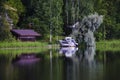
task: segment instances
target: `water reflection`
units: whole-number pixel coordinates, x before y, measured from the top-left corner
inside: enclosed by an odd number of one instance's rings
[[[81,51],[83,50],[76,48],[78,47],[61,47],[59,51],[59,53],[63,55],[67,58],[70,57],[68,58],[74,59],[72,58],[77,59],[81,62],[87,63],[90,64],[94,63],[95,49],[95,47],[88,47],[84,50],[86,51]]]
[[[88,66],[93,68],[94,65],[95,67],[95,58],[94,60],[95,52],[95,47],[87,47],[83,55],[84,55],[83,58],[83,62],[88,65]]]
[[[64,65],[65,75],[66,75],[65,80],[81,80],[79,79],[86,80],[96,80],[97,77],[99,77],[96,75],[102,76],[103,72],[102,74],[102,70],[100,73],[96,73],[100,70],[104,68],[102,68],[102,65],[98,64],[96,64],[96,60],[94,59],[95,53],[95,47],[87,47],[84,52],[82,50],[78,49],[79,50],[75,53],[74,54],[75,55],[70,58],[65,57]],[[71,51],[70,50],[71,49],[65,49],[69,51],[64,51],[67,52],[73,52]],[[68,54],[72,54],[74,53],[66,53]],[[100,80],[102,77],[99,79],[97,79],[98,80]]]
[[[35,53],[22,53],[21,55],[17,55],[12,61],[13,65],[14,64],[26,66],[24,65],[32,65],[37,62],[40,61],[40,58],[37,57]]]
[[[0,80],[113,80],[120,79],[119,77],[120,71],[119,66],[120,68],[120,52],[100,52],[96,52],[94,47],[88,47],[84,50],[79,49],[70,47],[72,48],[62,48],[59,50],[51,50],[33,54],[32,52],[30,53],[20,55],[20,54],[16,56],[15,54],[10,53],[6,55],[7,54],[1,53],[0,56]],[[72,56],[66,56],[65,54],[67,51],[67,54],[72,54]],[[57,55],[57,51],[61,53],[60,54],[58,53]],[[58,56],[62,54],[63,56]],[[22,62],[21,60],[22,58]],[[43,53],[45,54],[42,54]]]
[[[58,52],[61,54],[65,55],[67,57],[71,57],[76,54],[74,53],[79,49],[76,47],[61,47],[60,51]]]

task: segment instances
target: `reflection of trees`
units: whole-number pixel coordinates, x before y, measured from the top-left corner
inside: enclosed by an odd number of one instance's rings
[[[71,47],[73,48],[69,47],[71,48],[67,47],[64,47],[66,48],[61,48],[59,52],[65,55],[65,57],[69,57],[66,55],[70,54],[68,55],[72,54],[71,55],[70,59],[74,61],[78,61],[77,60],[82,62],[83,63],[90,65],[91,65],[95,62],[94,58],[95,52],[95,47],[86,47],[85,51],[83,53],[83,51],[79,49],[78,52],[77,49],[74,47],[75,48]],[[77,51],[77,53],[75,52]],[[74,57],[73,55],[74,53]]]
[[[79,49],[76,54],[77,55],[70,58],[65,58],[65,63],[64,61],[65,67],[64,65],[65,69],[64,68],[65,72],[66,80],[81,80],[79,79],[86,80],[97,80],[95,79],[99,78],[99,80],[103,77],[100,76],[104,76],[103,75],[102,71],[99,70],[104,68],[100,65],[98,63],[97,65],[95,58],[94,60],[95,52],[95,47],[87,47],[83,53],[82,50]]]
[[[95,47],[87,47],[84,53],[84,55],[83,59],[84,63],[87,63],[89,67],[90,66],[92,66],[90,67],[95,66],[95,62],[94,58],[95,52]]]
[[[15,55],[9,54],[5,55],[7,54],[0,54],[0,80],[19,80],[17,79],[18,75],[18,70],[16,69],[15,71],[13,65],[12,66],[11,61],[14,56]],[[13,76],[14,76],[14,77],[13,78]]]

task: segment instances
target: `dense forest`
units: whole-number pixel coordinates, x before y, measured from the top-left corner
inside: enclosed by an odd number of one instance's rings
[[[53,36],[59,35],[60,36],[66,36],[70,34],[71,33],[71,29],[67,26],[74,24],[77,20],[78,21],[82,20],[83,17],[96,12],[99,14],[104,16],[104,20],[103,23],[95,34],[97,40],[110,39],[120,39],[120,0],[0,0],[0,40],[2,41],[6,40],[10,41],[14,39],[11,34],[10,31],[11,28],[20,29],[33,29],[39,33],[43,34],[42,35],[42,39],[48,39],[50,31],[51,29],[52,31]]]

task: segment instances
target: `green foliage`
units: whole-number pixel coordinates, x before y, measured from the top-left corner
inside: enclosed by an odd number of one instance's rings
[[[18,23],[20,15],[25,11],[25,9],[21,1],[22,0],[7,0],[4,4],[5,7],[7,12],[8,12],[8,13],[10,17],[10,19],[11,17],[15,26],[17,23]]]
[[[1,16],[0,21],[0,41],[12,41],[13,40],[12,36],[10,32],[9,25],[3,16],[2,18]]]
[[[77,21],[81,21],[83,17],[88,15],[94,12],[94,1],[92,0],[64,0],[63,13],[64,27],[64,31],[66,35],[70,35],[67,33],[71,33],[71,30],[68,30],[68,26],[72,25],[73,24]]]
[[[0,0],[0,12],[1,10],[0,15],[0,41],[11,41],[15,39],[13,38],[12,37],[10,30],[10,24],[7,19],[7,16],[13,21],[14,26],[16,26],[17,22],[18,24],[20,14],[23,12],[24,12],[24,7],[21,2],[21,0]],[[6,16],[7,13],[9,15]]]
[[[97,50],[102,51],[120,51],[120,40],[102,40],[104,41],[100,41],[96,43],[96,46]]]
[[[47,47],[48,44],[45,42],[27,42],[23,43],[25,42],[15,41],[10,41],[12,42],[4,41],[6,42],[2,41],[4,42],[0,42],[0,48],[28,48],[41,47],[42,46],[43,47]]]
[[[104,39],[102,32],[98,32],[94,35],[96,36],[96,40],[99,41]]]
[[[50,28],[52,30],[52,34],[55,35],[60,35],[62,32],[62,27],[63,23],[62,16],[62,9],[63,1],[61,0],[49,0],[51,1],[45,0],[34,0],[36,1],[32,0],[25,0],[27,1],[22,1],[26,7],[27,9],[25,16],[26,14],[25,18],[24,16],[25,20],[25,21],[21,23],[25,25],[26,25],[30,23],[34,24],[30,27],[43,35],[41,36],[44,38],[45,38],[47,34],[51,33],[50,32]],[[21,25],[20,25],[21,27],[23,26]]]
[[[120,30],[119,32],[120,28],[119,30],[120,24],[119,26],[120,20],[120,14],[119,16],[120,12],[120,11],[118,7],[120,7],[120,1],[118,0],[117,1],[111,0],[112,1],[106,0],[95,0],[95,6],[94,4],[95,11],[103,15],[104,15],[104,19],[103,24],[101,27],[101,30],[98,31],[98,35],[97,36],[101,37],[99,36],[104,35],[104,39],[120,39]],[[99,40],[104,40],[102,38]],[[102,35],[99,35],[100,34]]]
[[[8,5],[16,9],[16,10],[19,16],[23,11],[24,13],[24,9],[25,10],[23,5],[21,1],[22,0],[7,0],[6,3]]]
[[[33,29],[39,33],[43,34],[42,35],[42,38],[48,40],[48,34],[50,33],[50,29],[52,30],[53,38],[54,40],[55,38],[55,36],[62,36],[60,35],[64,33],[66,34],[71,32],[71,30],[68,30],[67,26],[72,24],[76,22],[77,21],[82,20],[83,17],[92,13],[96,12],[99,14],[104,16],[104,20],[103,23],[95,34],[96,38],[96,40],[113,39],[120,39],[120,0],[79,0],[0,0],[0,16],[2,16],[3,17],[0,23],[0,38],[2,35],[2,39],[1,37],[0,40],[4,40],[10,38],[10,31],[8,22],[5,19],[5,12],[7,12],[9,17],[13,20],[13,22],[16,27],[17,28],[21,28],[25,29],[29,28]],[[63,26],[64,24],[64,28]],[[30,25],[31,24],[33,25]]]
[[[13,20],[13,24],[16,25],[17,24],[19,20],[19,16],[16,12],[9,10],[8,11],[8,16]]]

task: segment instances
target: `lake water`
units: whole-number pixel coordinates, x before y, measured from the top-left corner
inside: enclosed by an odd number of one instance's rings
[[[43,52],[36,52],[38,53],[31,52],[31,54],[26,53],[22,53],[17,55],[11,52],[9,53],[4,52],[0,53],[0,80],[120,80],[120,54],[119,50],[118,52],[107,51],[105,52],[95,51],[94,48],[86,48],[85,50],[81,50],[77,48],[60,48],[62,49],[54,50],[47,50]]]

